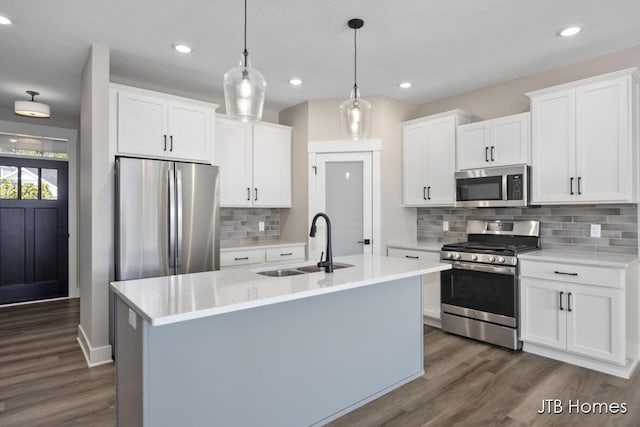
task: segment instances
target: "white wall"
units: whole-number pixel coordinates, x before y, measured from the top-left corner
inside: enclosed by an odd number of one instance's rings
[[[0,120],[21,123],[45,126],[50,126],[60,128],[75,129],[79,129],[79,118],[75,117],[63,116],[56,113],[55,109],[52,109],[50,118],[38,118],[16,115],[13,109],[2,107],[0,107]]]
[[[109,341],[108,285],[113,276],[112,247],[113,236],[112,193],[111,187],[112,173],[109,155],[109,49],[103,46],[93,45],[82,72],[82,85],[80,125],[81,140],[80,151],[80,267],[79,275],[80,287],[80,324],[78,330],[78,339],[90,367],[111,361],[111,348]]]

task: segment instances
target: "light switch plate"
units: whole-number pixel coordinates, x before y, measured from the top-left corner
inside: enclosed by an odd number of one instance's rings
[[[128,314],[128,319],[130,326],[134,329],[136,329],[137,325],[136,324],[136,315],[134,311],[130,308],[129,307]]]
[[[449,231],[449,222],[447,221],[443,221],[443,231]]]
[[[265,223],[262,221],[261,220],[258,224],[258,227],[259,231],[265,231]]]
[[[590,237],[599,238],[601,237],[601,225],[599,224],[591,224],[590,229]]]

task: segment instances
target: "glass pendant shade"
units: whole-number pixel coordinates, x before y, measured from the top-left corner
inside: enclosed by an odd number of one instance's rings
[[[368,135],[370,130],[371,103],[359,97],[359,89],[354,89],[351,94],[351,97],[340,105],[340,112],[342,127],[348,139],[355,140],[365,139]]]
[[[243,55],[238,66],[229,70],[225,73],[223,81],[226,107],[226,112],[229,118],[246,122],[251,122],[260,121],[262,116],[265,96],[266,81],[263,75],[257,70],[252,68],[248,58],[245,65],[245,57]]]

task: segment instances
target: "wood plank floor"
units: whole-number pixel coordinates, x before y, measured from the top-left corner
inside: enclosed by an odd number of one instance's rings
[[[425,327],[425,376],[331,423],[331,427],[412,426],[561,426],[571,425],[590,426],[640,426],[640,373],[629,381],[525,353],[516,353],[444,333],[435,328]],[[79,315],[79,300],[64,300],[30,305],[0,308],[0,426],[115,426],[114,365],[105,365],[91,369],[87,368],[76,338]],[[626,403],[628,412],[624,414],[568,414],[567,405],[570,399],[574,402]],[[566,413],[560,415],[537,414],[543,399],[561,399]]]

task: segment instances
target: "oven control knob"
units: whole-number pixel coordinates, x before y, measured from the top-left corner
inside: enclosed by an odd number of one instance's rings
[[[478,256],[474,254],[474,255],[471,256],[471,259],[474,261],[478,260]]]
[[[447,258],[453,258],[453,254],[449,252],[450,253],[448,253],[444,256]]]
[[[455,253],[454,256],[455,259],[459,259],[461,258],[461,254],[457,253]]]
[[[491,256],[488,258],[489,262],[493,262],[495,261],[495,257],[493,256]]]
[[[499,263],[503,263],[505,262],[505,258],[503,257],[499,257],[498,260]]]

